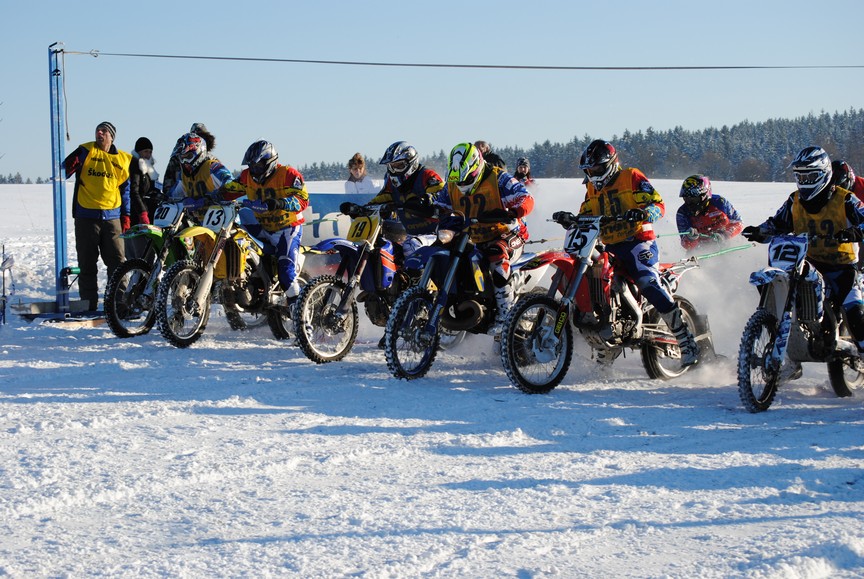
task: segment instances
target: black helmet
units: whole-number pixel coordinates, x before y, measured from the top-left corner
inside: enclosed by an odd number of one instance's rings
[[[419,166],[419,157],[416,149],[405,141],[397,141],[390,145],[387,149],[379,162],[382,165],[387,165],[387,170],[390,175],[391,180],[395,180],[394,185],[398,186],[417,170]]]
[[[831,163],[834,179],[834,184],[840,187],[850,191],[853,189],[856,178],[855,174],[851,166],[845,160],[836,160]]]
[[[798,187],[800,201],[808,202],[830,187],[832,178],[832,167],[830,158],[825,150],[817,146],[809,146],[801,150],[789,166],[793,171],[794,177]]]
[[[617,152],[611,144],[603,140],[598,139],[591,142],[583,153],[580,159],[580,167],[585,173],[587,177],[594,185],[595,189],[601,189],[607,184],[613,180],[620,168]]]
[[[679,194],[688,210],[693,213],[699,212],[705,209],[712,194],[711,183],[708,177],[700,174],[696,174],[689,177],[684,180]]]
[[[275,170],[278,157],[278,153],[272,143],[264,140],[259,140],[250,145],[243,158],[242,164],[248,166],[250,176],[256,183],[261,184],[271,176]]]

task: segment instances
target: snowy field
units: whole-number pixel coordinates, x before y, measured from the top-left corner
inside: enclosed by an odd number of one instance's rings
[[[475,336],[455,351],[440,354],[426,378],[408,382],[392,379],[376,343],[382,331],[365,322],[356,348],[343,362],[317,366],[290,344],[273,339],[267,328],[235,333],[216,312],[202,339],[188,350],[173,349],[157,332],[121,341],[105,327],[70,330],[11,316],[0,332],[0,574],[15,577],[153,576],[442,577],[861,577],[864,573],[864,401],[834,397],[823,366],[805,365],[804,378],[783,387],[770,411],[752,416],[739,403],[733,365],[740,333],[757,300],[747,276],[766,262],[764,246],[709,259],[682,280],[681,293],[708,314],[719,352],[730,358],[667,383],[647,379],[635,352],[600,376],[581,344],[566,381],[548,395],[526,396],[510,385],[487,336]],[[0,241],[15,258],[13,302],[54,300],[54,265],[50,186],[1,186]],[[538,209],[527,219],[538,249],[561,244],[562,230],[545,221],[555,209],[576,210],[585,190],[578,180],[538,180]],[[770,216],[792,189],[790,184],[715,183],[714,190],[730,199],[750,225]],[[673,233],[679,181],[654,182],[669,203],[659,233]],[[675,237],[659,239],[664,261],[683,255]],[[310,183],[311,192],[341,191],[341,183]]]

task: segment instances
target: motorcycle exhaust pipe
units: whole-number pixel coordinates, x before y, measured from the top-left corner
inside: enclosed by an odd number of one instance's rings
[[[479,324],[483,317],[483,309],[477,301],[469,300],[459,304],[454,308],[459,317],[453,317],[446,310],[441,319],[441,325],[449,330],[460,331],[467,331]]]
[[[836,343],[835,350],[837,355],[844,356],[850,356],[855,357],[859,356],[857,345],[847,340],[839,339]]]

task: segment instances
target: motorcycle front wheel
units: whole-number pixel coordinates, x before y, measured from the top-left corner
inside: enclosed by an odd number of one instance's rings
[[[416,286],[404,293],[395,303],[387,322],[384,337],[385,354],[388,368],[395,377],[410,380],[422,377],[427,373],[435,359],[439,345],[440,335],[437,327],[432,333],[427,326],[434,306],[435,295],[424,288]]]
[[[655,309],[651,308],[647,323],[656,324],[661,330],[651,339],[646,341],[641,348],[641,357],[643,365],[649,377],[653,379],[668,380],[680,376],[690,368],[681,366],[681,359],[680,350],[676,338]],[[682,319],[693,334],[697,336],[698,332],[695,322],[696,316],[695,308],[689,301],[675,295],[675,302],[681,310]]]
[[[176,263],[166,272],[157,294],[156,319],[160,332],[170,343],[179,348],[188,347],[198,340],[205,330],[210,315],[211,295],[209,291],[200,310],[195,302],[194,295],[201,281],[202,271],[193,261],[186,260]]]
[[[505,321],[501,339],[501,358],[506,374],[514,385],[523,392],[530,394],[546,394],[560,384],[569,369],[572,360],[573,344],[573,331],[571,323],[565,323],[558,337],[554,333],[559,302],[545,295],[530,294],[517,302],[512,308]]]
[[[738,357],[738,382],[739,396],[743,405],[749,412],[754,413],[768,410],[775,397],[779,381],[779,368],[772,370],[767,367],[767,360],[773,349],[776,339],[777,319],[766,310],[760,308],[749,318],[742,335]]]
[[[336,310],[347,288],[344,281],[332,275],[322,275],[310,281],[299,294],[295,308],[294,329],[301,349],[308,358],[318,364],[342,360],[351,350],[355,342],[359,327],[358,311],[356,301],[352,297],[346,314],[340,317]]]
[[[127,338],[147,334],[155,323],[155,288],[151,288],[150,294],[145,294],[148,279],[152,270],[152,265],[142,259],[132,259],[124,262],[115,269],[107,284],[104,303],[107,324],[113,333],[120,338]]]

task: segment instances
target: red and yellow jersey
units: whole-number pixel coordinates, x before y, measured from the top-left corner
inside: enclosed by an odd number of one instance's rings
[[[579,214],[598,216],[623,216],[628,210],[637,208],[649,209],[649,220],[638,222],[616,221],[601,226],[601,241],[607,244],[615,244],[630,238],[640,241],[655,239],[652,221],[663,216],[665,208],[662,198],[641,171],[635,168],[623,168],[615,179],[598,192],[590,181],[587,185],[586,197],[579,210]]]
[[[248,169],[244,169],[238,178],[225,184],[223,188],[223,196],[227,199],[235,199],[245,194],[250,201],[295,197],[299,201],[301,209],[297,212],[280,209],[255,213],[256,218],[265,231],[272,232],[279,231],[287,227],[302,224],[305,220],[302,212],[309,206],[309,197],[302,174],[294,167],[278,165],[272,175],[263,184],[258,184],[251,178]]]
[[[846,208],[846,200],[851,193],[838,187],[835,193],[817,213],[808,213],[800,203],[797,190],[793,195],[791,210],[793,233],[816,233],[825,234],[831,237],[835,233],[848,227]],[[827,239],[817,238],[810,241],[808,247],[808,257],[818,262],[837,265],[856,263],[857,259],[854,244],[850,242],[841,243],[831,238]]]
[[[95,146],[95,142],[89,142],[81,145],[87,152],[77,176],[76,191],[78,204],[83,208],[103,211],[120,207],[122,202],[121,186],[129,179],[129,169],[132,157],[129,153],[112,148],[115,152],[106,152]]]

